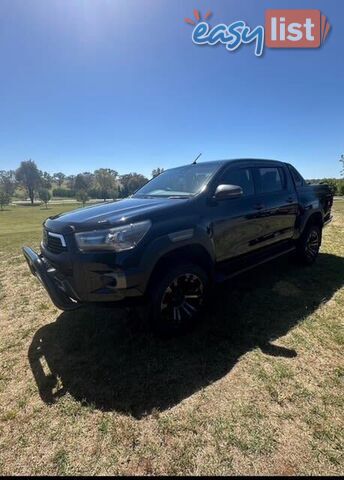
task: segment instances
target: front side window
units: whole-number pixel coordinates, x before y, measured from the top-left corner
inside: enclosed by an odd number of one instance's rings
[[[179,198],[190,197],[195,195],[200,192],[205,188],[209,181],[218,170],[221,165],[217,162],[199,164],[193,164],[168,170],[165,171],[153,179],[135,193],[134,197],[166,197],[171,198],[175,197]]]
[[[277,167],[266,167],[257,169],[258,173],[258,179],[259,189],[260,193],[266,193],[277,192],[283,190],[285,186],[284,175],[282,169]]]
[[[252,173],[252,170],[248,168],[231,168],[225,171],[220,180],[219,184],[223,184],[240,186],[242,188],[244,197],[245,196],[254,194],[254,185]]]

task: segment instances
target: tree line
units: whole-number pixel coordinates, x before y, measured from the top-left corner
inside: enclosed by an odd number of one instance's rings
[[[32,159],[26,161],[22,161],[17,170],[0,170],[0,205],[2,210],[4,206],[9,204],[13,197],[25,199],[29,198],[32,206],[37,198],[47,206],[52,197],[59,198],[74,198],[84,205],[90,198],[103,199],[101,200],[124,198],[130,195],[147,183],[148,179],[144,175],[134,172],[122,175],[119,175],[117,171],[109,168],[102,168],[98,169],[93,172],[85,172],[74,175],[66,175],[62,172],[57,172],[52,175],[45,171],[41,171]],[[152,178],[163,172],[163,168],[158,167],[152,171]]]
[[[334,195],[339,195],[344,196],[344,158],[344,154],[342,154],[339,160],[339,161],[341,165],[340,176],[343,177],[343,178],[328,178],[316,179],[312,179],[306,180],[310,183],[321,184],[328,184],[330,187]]]
[[[84,205],[91,198],[106,200],[124,198],[132,194],[149,181],[143,174],[134,172],[121,175],[115,170],[107,168],[101,168],[91,172],[85,172],[74,175],[66,175],[62,172],[57,172],[52,175],[39,169],[32,159],[22,162],[17,170],[0,170],[0,205],[1,209],[10,203],[12,198],[29,198],[32,206],[37,198],[47,206],[51,198],[74,198]],[[335,195],[344,195],[344,178],[337,179],[333,178],[307,180],[313,183],[328,183]],[[163,172],[163,168],[158,167],[152,171],[152,178]],[[344,155],[341,155],[340,161],[342,166],[340,174],[344,177]]]
[[[344,194],[344,178],[340,179],[332,178],[324,178],[320,179],[312,179],[306,180],[310,183],[317,184],[326,184],[330,187],[333,194],[337,196],[343,196]]]

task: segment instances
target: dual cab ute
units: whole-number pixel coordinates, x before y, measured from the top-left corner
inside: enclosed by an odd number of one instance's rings
[[[32,273],[39,279],[58,308],[64,310],[71,310],[90,303],[128,301],[133,302],[139,298],[146,298],[151,306],[150,315],[156,330],[167,333],[174,333],[186,330],[195,323],[210,287],[214,282],[223,280],[276,257],[294,251],[300,261],[309,265],[315,261],[321,244],[323,226],[331,220],[332,193],[327,185],[308,185],[292,165],[278,161],[251,159],[205,162],[169,169],[153,179],[129,198],[119,201],[92,206],[48,218],[44,223],[40,255],[25,246],[23,251]]]

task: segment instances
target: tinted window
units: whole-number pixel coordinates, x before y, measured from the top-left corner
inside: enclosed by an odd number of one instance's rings
[[[303,179],[296,169],[294,167],[290,166],[289,165],[289,169],[294,181],[296,186],[302,186],[303,184]]]
[[[258,176],[260,188],[260,192],[264,193],[281,191],[284,187],[284,177],[283,173],[281,169],[277,167],[269,167],[265,168],[258,168]]]
[[[241,187],[244,195],[249,195],[254,194],[254,185],[252,173],[252,169],[244,168],[237,169],[233,168],[226,171],[221,178],[219,184],[223,184],[236,185]]]

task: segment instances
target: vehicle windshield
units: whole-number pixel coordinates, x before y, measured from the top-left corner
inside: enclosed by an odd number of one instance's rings
[[[193,196],[202,191],[219,167],[219,162],[210,162],[212,163],[197,164],[193,164],[186,166],[176,168],[165,171],[153,179],[135,193],[133,197],[158,197],[181,198],[185,198]]]

